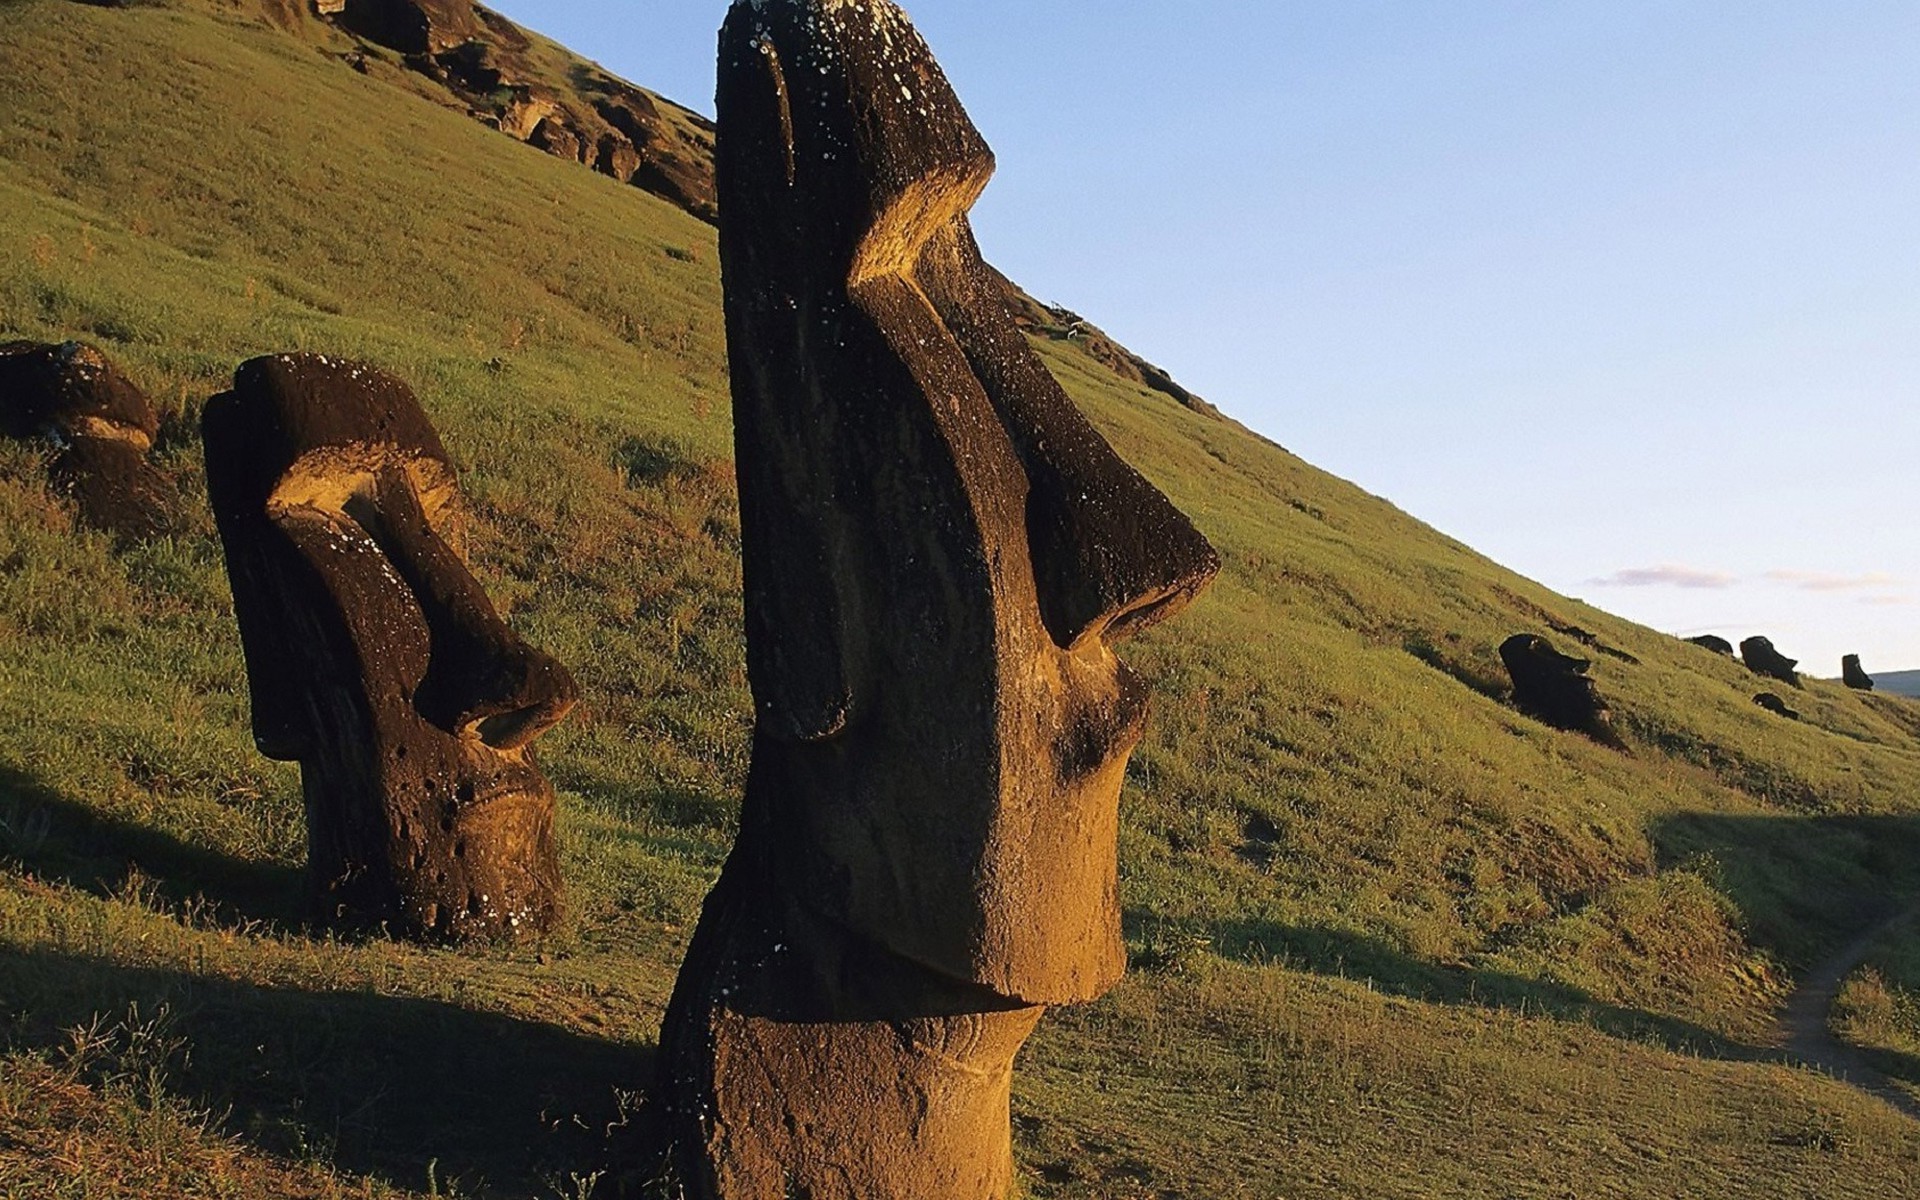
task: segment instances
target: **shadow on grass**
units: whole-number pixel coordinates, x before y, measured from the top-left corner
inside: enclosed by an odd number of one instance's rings
[[[1599,1001],[1577,988],[1495,971],[1435,964],[1416,959],[1379,940],[1344,930],[1252,920],[1215,922],[1196,931],[1174,932],[1172,928],[1129,914],[1128,940],[1149,946],[1145,961],[1134,965],[1155,968],[1156,948],[1171,936],[1175,942],[1204,943],[1217,955],[1244,962],[1274,964],[1289,969],[1362,983],[1381,993],[1437,1004],[1495,1009],[1583,1023],[1613,1036],[1662,1046],[1671,1051],[1734,1061],[1757,1061],[1779,1057],[1775,1050],[1746,1044],[1673,1017]]]
[[[0,761],[0,860],[15,863],[42,880],[60,883],[103,897],[117,895],[124,888],[132,867],[155,883],[169,900],[184,904],[198,897],[214,905],[220,917],[297,928],[304,914],[303,871],[281,865],[246,861],[177,839],[170,834],[104,814],[57,792],[15,766]]]
[[[137,969],[86,957],[37,952],[0,959],[0,1013],[13,1049],[55,1048],[96,1017],[149,1023],[164,1009],[167,1034],[186,1043],[168,1066],[166,1091],[224,1119],[224,1130],[272,1154],[324,1164],[425,1191],[431,1178],[461,1197],[570,1195],[569,1177],[634,1169],[650,1142],[632,1095],[651,1080],[653,1048],[608,1042],[548,1026],[422,999],[261,987],[165,970]]]
[[[1650,830],[1662,869],[1688,865],[1709,879],[1735,904],[1748,940],[1801,970],[1823,960],[1855,936],[1920,900],[1920,815],[1761,816],[1680,814],[1660,819]]]

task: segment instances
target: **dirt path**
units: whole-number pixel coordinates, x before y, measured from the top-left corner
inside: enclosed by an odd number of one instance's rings
[[[1873,1067],[1858,1050],[1833,1035],[1827,1021],[1847,977],[1864,961],[1879,940],[1904,924],[1920,918],[1919,905],[1867,930],[1804,977],[1781,1010],[1778,1028],[1778,1041],[1789,1055],[1810,1066],[1890,1103],[1920,1120],[1920,1102],[1894,1085],[1885,1075]]]

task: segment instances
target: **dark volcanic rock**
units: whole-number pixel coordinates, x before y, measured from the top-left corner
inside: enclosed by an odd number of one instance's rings
[[[1031,351],[975,244],[966,214],[991,174],[992,157],[906,16],[886,0],[734,4],[722,35],[719,90],[721,243],[741,501],[747,660],[757,719],[738,841],[704,910],[662,1031],[660,1100],[688,1196],[993,1199],[1011,1186],[1009,1091],[1013,1057],[1048,1005],[1087,1001],[1109,989],[1125,968],[1116,891],[1117,800],[1127,760],[1145,725],[1145,686],[1111,652],[1125,637],[1179,611],[1217,572],[1218,558],[1186,519],[1109,448]]]
[[[1801,715],[1786,704],[1782,698],[1772,693],[1760,693],[1753,698],[1755,704],[1772,713],[1796,721],[1801,720]]]
[[[1715,635],[1703,635],[1685,639],[1689,643],[1729,657],[1735,655],[1735,648],[1731,642]]]
[[[1559,653],[1543,636],[1519,633],[1502,644],[1499,652],[1513,682],[1515,704],[1520,710],[1545,723],[1564,730],[1583,733],[1604,744],[1617,747],[1622,744],[1611,722],[1610,710],[1599,695],[1594,681],[1587,674],[1592,662]]]
[[[545,930],[557,915],[560,881],[553,836],[554,793],[532,759],[530,744],[571,709],[577,689],[564,667],[522,642],[503,622],[455,549],[459,499],[452,466],[431,424],[406,386],[372,368],[309,354],[256,359],[240,367],[233,390],[209,400],[204,417],[208,488],[225,551],[249,677],[254,735],[264,755],[301,764],[308,822],[310,879],[327,915],[354,926],[382,924],[405,936],[452,940],[505,938]]]
[[[335,18],[344,27],[364,38],[406,54],[441,54],[479,36],[484,29],[471,0],[346,0]]]
[[[57,345],[16,341],[0,346],[0,431],[8,437],[43,440],[53,452],[50,473],[55,485],[74,499],[83,521],[127,540],[156,537],[176,530],[179,496],[171,481],[150,463],[148,456],[160,423],[146,395],[98,349],[76,341]]]
[[[1797,660],[1790,659],[1779,653],[1768,638],[1757,636],[1744,640],[1740,646],[1740,654],[1745,665],[1756,674],[1781,681],[1796,687],[1801,686],[1797,670]]]
[[[1873,691],[1875,687],[1874,680],[1864,669],[1859,655],[1846,655],[1843,660],[1843,673],[1842,678],[1845,685],[1850,688],[1863,691]]]

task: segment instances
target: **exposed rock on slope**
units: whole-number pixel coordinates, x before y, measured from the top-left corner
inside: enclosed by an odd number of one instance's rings
[[[513,22],[467,0],[322,0],[315,10],[353,36],[403,55],[406,65],[441,84],[479,120],[545,152],[577,162],[651,192],[710,224],[717,219],[712,172],[712,125],[703,118],[576,59],[559,68],[533,39]]]

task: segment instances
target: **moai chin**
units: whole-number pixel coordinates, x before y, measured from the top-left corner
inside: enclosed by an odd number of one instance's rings
[[[238,369],[233,390],[209,400],[203,419],[209,492],[224,548],[248,670],[256,742],[267,757],[301,763],[308,824],[310,880],[328,916],[350,926],[385,925],[399,936],[450,941],[510,939],[548,929],[557,915],[560,881],[553,832],[554,794],[531,757],[530,743],[566,715],[578,693],[564,667],[520,640],[502,621],[457,550],[459,500],[452,463],[407,386],[371,367],[304,353],[256,359]]]
[[[1168,501],[1113,453],[1026,345],[977,249],[965,215],[991,175],[994,160],[906,15],[885,0],[741,0],[721,32],[718,163],[721,240],[741,498],[748,664],[757,720],[739,839],[703,913],[663,1029],[660,1093],[678,1170],[690,1197],[967,1200],[1004,1196],[1011,1185],[1009,1090],[1013,1057],[1046,1008],[1101,996],[1124,972],[1116,878],[1117,805],[1127,759],[1143,729],[1147,691],[1113,654],[1119,640],[1182,609],[1219,569],[1213,549]]]

